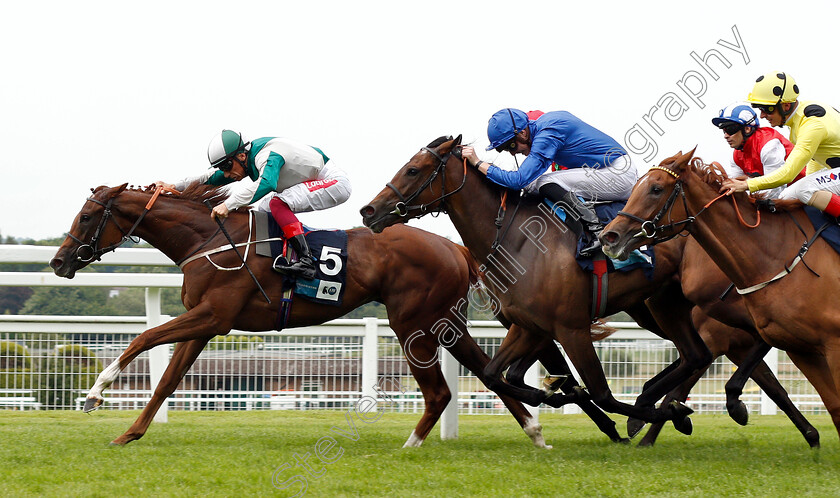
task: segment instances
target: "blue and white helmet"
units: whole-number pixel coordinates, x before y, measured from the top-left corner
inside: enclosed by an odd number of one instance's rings
[[[718,127],[720,127],[728,122],[733,122],[744,126],[759,127],[759,122],[758,117],[750,105],[741,102],[737,102],[727,106],[719,111],[719,116],[712,119],[712,124]]]
[[[488,123],[487,133],[490,145],[486,150],[498,149],[501,146],[512,139],[518,132],[523,130],[528,124],[529,120],[527,114],[519,109],[509,108],[505,108],[493,114]]]

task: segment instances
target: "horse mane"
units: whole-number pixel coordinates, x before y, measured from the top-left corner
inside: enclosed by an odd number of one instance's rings
[[[695,157],[688,163],[691,168],[700,178],[705,183],[719,191],[722,186],[722,181],[729,178],[724,168],[718,162],[706,163],[699,157]],[[746,196],[750,203],[755,205],[759,208],[772,212],[779,211],[786,212],[801,208],[804,204],[800,201],[796,199],[785,200],[779,199],[768,199],[766,193],[755,193]],[[676,161],[676,155],[665,160],[662,165],[666,166],[664,162],[673,159],[668,165]]]
[[[434,140],[430,143],[426,147],[432,149],[437,147],[448,141],[454,140],[452,136],[441,136]]]

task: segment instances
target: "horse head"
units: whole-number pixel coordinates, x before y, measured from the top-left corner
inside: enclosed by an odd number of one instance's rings
[[[676,202],[678,197],[683,195],[682,176],[686,171],[694,154],[694,149],[685,154],[680,152],[662,161],[658,166],[654,166],[638,180],[625,207],[613,221],[606,226],[599,237],[605,254],[613,259],[626,259],[633,250],[655,241],[666,240],[685,229],[691,218],[686,211],[685,202]]]
[[[455,193],[457,189],[446,191],[446,166],[451,158],[458,159],[460,152],[458,148],[462,139],[460,135],[454,139],[450,136],[436,139],[413,156],[396,174],[381,192],[367,205],[360,210],[365,226],[377,233],[396,223],[403,223],[412,218],[419,218],[431,212],[443,211],[447,197]]]
[[[127,187],[128,183],[115,187],[100,186],[91,190],[92,194],[86,201],[81,210],[75,218],[67,236],[54,257],[50,262],[50,266],[57,276],[73,279],[77,270],[85,267],[91,262],[100,258],[102,254],[111,248],[122,243],[124,232],[113,217],[111,209],[115,200]],[[108,223],[109,219],[113,222]]]

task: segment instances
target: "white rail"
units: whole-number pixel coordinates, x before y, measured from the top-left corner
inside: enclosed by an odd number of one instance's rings
[[[181,287],[182,274],[140,273],[78,273],[73,280],[61,279],[48,272],[0,272],[0,286],[68,286],[146,287],[146,317],[0,316],[0,341],[12,334],[31,334],[35,337],[62,334],[120,335],[123,348],[131,337],[168,319],[160,314],[160,288]],[[360,320],[335,320],[315,327],[263,333],[232,332],[232,336],[258,336],[264,338],[264,349],[289,354],[307,349],[308,354],[317,356],[319,350],[342,351],[335,343],[342,340],[352,341],[345,346],[359,353],[335,353],[361,356],[361,372],[341,374],[344,380],[358,376],[356,384],[362,388],[339,397],[322,395],[339,389],[324,389],[310,392],[321,400],[317,404],[327,407],[363,395],[375,396],[374,387],[387,372],[380,371],[382,358],[391,358],[395,342],[386,321],[369,318]],[[611,386],[618,399],[632,401],[645,380],[671,361],[671,345],[634,324],[616,322],[608,324],[621,330],[598,346]],[[444,350],[441,359],[448,383],[458,403],[450,403],[442,422],[442,437],[457,437],[457,415],[459,406],[469,412],[502,412],[494,395],[487,393],[470,376],[458,374],[459,367]],[[93,264],[107,265],[175,266],[156,249],[119,249]],[[56,247],[0,245],[0,263],[47,263],[57,251]],[[698,411],[722,410],[721,379],[711,379],[705,392],[702,385],[692,393],[691,402]],[[470,333],[486,348],[494,349],[506,332],[497,322],[471,322]],[[149,355],[148,365],[152,379],[159,377],[168,362],[171,348],[163,346]],[[775,406],[764,393],[749,394],[755,387],[749,383],[745,401],[762,413],[775,413]],[[294,401],[290,390],[281,392],[273,405],[269,399],[267,406],[311,406],[312,401]],[[792,393],[792,397],[803,406],[811,407],[819,401],[814,392]],[[421,409],[417,396],[405,395],[396,399],[415,410]],[[732,364],[719,359],[714,369],[727,378]],[[782,382],[797,386],[801,377],[795,372]],[[529,372],[529,383],[535,384],[539,373],[536,367]],[[791,371],[786,356],[781,364],[784,375]],[[190,407],[210,403],[205,395],[201,402],[194,398]],[[243,388],[224,391],[228,396],[241,395]],[[320,338],[332,338],[329,345],[312,344]],[[663,358],[639,361],[638,357],[648,358],[652,351]],[[410,377],[402,376],[400,383],[413,385]],[[167,403],[157,418],[165,420]],[[780,361],[768,361],[779,372]],[[768,358],[779,359],[779,353],[774,350]],[[149,396],[154,387],[154,381],[145,391]],[[227,403],[236,403],[236,398],[225,398]],[[575,407],[566,407],[564,412],[573,412]],[[214,354],[206,352],[201,356],[211,358]],[[223,393],[216,391],[211,395],[217,397]],[[192,379],[198,384],[209,381]]]

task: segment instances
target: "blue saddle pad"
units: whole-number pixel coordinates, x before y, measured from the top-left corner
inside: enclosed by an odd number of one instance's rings
[[[304,234],[311,252],[316,261],[316,274],[314,279],[308,280],[298,278],[295,282],[295,293],[318,303],[337,306],[342,304],[346,281],[347,254],[347,232],[342,230],[314,230],[308,227],[304,227]],[[268,215],[268,233],[270,238],[278,238],[283,237],[282,231],[272,217]],[[283,241],[278,240],[270,242],[272,259],[282,255]]]
[[[655,263],[654,249],[646,246],[643,250],[637,249],[631,252],[627,260],[623,261],[607,258],[608,272],[622,271],[627,272],[637,269],[642,269],[647,279],[652,280]],[[603,224],[611,222],[624,207],[627,202],[621,201],[616,201],[595,206],[596,213]],[[594,270],[593,257],[580,257],[580,250],[584,245],[582,238],[578,240],[576,259],[581,268],[590,272]],[[542,200],[558,217],[561,221],[565,222],[567,214],[559,205],[554,206],[548,199]]]
[[[824,224],[830,225],[822,231],[820,235],[834,250],[840,253],[840,226],[837,219],[811,206],[804,206],[805,211],[809,218],[815,230],[820,229]]]

